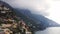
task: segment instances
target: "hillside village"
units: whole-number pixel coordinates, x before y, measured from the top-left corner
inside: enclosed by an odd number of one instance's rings
[[[13,10],[12,10],[8,7],[7,7],[2,3],[0,3],[0,32],[1,30],[0,34],[32,34],[32,33],[29,27],[25,24],[24,20],[17,16],[16,15],[15,11],[14,13]]]

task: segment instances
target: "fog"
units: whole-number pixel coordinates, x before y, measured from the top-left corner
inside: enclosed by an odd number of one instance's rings
[[[44,16],[58,23],[59,25],[60,23],[60,15],[59,17],[60,11],[60,0],[1,0],[9,4],[14,8],[16,8],[27,9],[31,11],[31,13],[36,14],[38,14],[39,16],[39,14]]]
[[[31,11],[31,13],[37,14],[41,14],[47,16],[49,14],[44,10],[47,10],[49,8],[47,2],[44,0],[1,0],[7,2],[9,4],[13,7],[16,8],[27,9]]]
[[[39,31],[35,33],[37,34],[60,34],[60,27],[49,27],[51,28],[47,28],[47,29],[43,31]]]
[[[54,21],[58,23],[59,25],[60,23],[60,0],[1,0],[7,3],[13,7],[14,8],[22,9],[26,9],[30,10],[32,14],[36,14],[45,16],[45,17]],[[40,32],[40,31],[36,33],[39,34],[46,34],[44,33],[49,34],[59,34],[59,31],[60,29],[56,28],[58,29],[54,28],[51,29],[49,28],[44,31]],[[56,31],[57,29],[57,33]],[[56,29],[56,30],[55,31],[55,29]]]

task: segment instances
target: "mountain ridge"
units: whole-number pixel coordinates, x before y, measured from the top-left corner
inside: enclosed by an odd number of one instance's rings
[[[17,8],[18,11],[32,19],[39,22],[45,22],[50,23],[55,23],[55,26],[57,24],[58,25],[60,25],[55,22],[54,21],[47,18],[41,15],[31,14],[32,13],[28,10],[23,10],[25,9],[21,10],[20,9],[18,10]],[[47,27],[50,27],[48,25],[47,23]],[[37,16],[37,17],[36,18],[36,16]],[[52,25],[53,25],[54,24],[52,24]],[[50,26],[51,26],[51,25],[50,24]]]

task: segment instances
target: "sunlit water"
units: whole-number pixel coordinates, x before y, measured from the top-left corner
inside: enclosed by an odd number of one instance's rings
[[[39,31],[35,33],[37,34],[60,34],[60,27],[49,27],[51,28],[47,28],[47,29],[43,31]]]

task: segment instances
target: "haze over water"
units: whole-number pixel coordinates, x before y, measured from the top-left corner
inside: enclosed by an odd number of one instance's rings
[[[35,33],[37,34],[60,34],[60,27],[49,27],[51,28],[47,28],[47,29],[43,31],[39,31]]]

